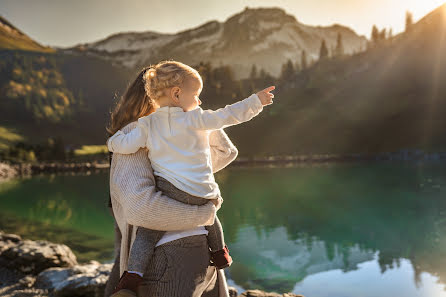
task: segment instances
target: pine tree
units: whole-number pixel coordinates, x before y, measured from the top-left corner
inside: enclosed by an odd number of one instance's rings
[[[301,67],[299,61],[296,61],[294,64],[294,68],[295,72],[299,72],[301,71]]]
[[[409,32],[411,29],[413,25],[413,16],[411,12],[407,11],[406,12],[406,17],[405,32]]]
[[[305,50],[303,50],[301,56],[301,69],[303,70],[307,69],[308,65],[307,59],[307,55]]]
[[[388,31],[387,35],[387,39],[391,39],[393,36],[393,31],[391,27]]]
[[[250,78],[252,79],[256,79],[258,77],[258,73],[257,68],[255,64],[253,64],[251,69]]]
[[[322,39],[320,50],[319,60],[320,58],[320,60],[324,59],[328,57],[328,49],[326,45],[326,43],[324,39]]]
[[[379,41],[379,32],[377,27],[375,26],[377,25],[373,25],[372,29],[371,38],[372,41],[374,45],[375,44]]]
[[[381,30],[379,34],[379,41],[383,41],[386,40],[387,32],[386,34],[386,30],[385,28]]]
[[[334,52],[334,56],[338,56],[337,57],[344,55],[344,49],[343,45],[342,36],[339,32],[337,36],[337,41],[336,46]]]
[[[291,60],[289,59],[288,58],[287,62],[282,65],[282,69],[280,77],[281,80],[285,80],[292,76],[295,72],[293,64]]]

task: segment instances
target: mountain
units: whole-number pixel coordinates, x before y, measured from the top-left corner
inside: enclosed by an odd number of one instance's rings
[[[287,154],[340,153],[373,153],[395,151],[403,149],[422,149],[430,151],[446,151],[446,85],[441,81],[446,75],[446,5],[443,5],[414,24],[409,31],[370,45],[361,53],[334,57],[316,62],[306,69],[282,78],[259,74],[255,79],[236,79],[233,74],[238,72],[236,64],[233,70],[227,65],[212,66],[208,63],[191,64],[199,70],[206,82],[201,97],[204,108],[217,108],[244,98],[268,85],[275,84],[275,103],[265,108],[261,115],[244,124],[226,129],[242,156],[257,156]],[[2,94],[0,101],[0,132],[3,126],[10,135],[24,136],[26,142],[30,141],[37,142],[44,137],[61,136],[66,144],[103,144],[106,138],[104,129],[115,94],[122,94],[126,84],[137,75],[133,67],[118,67],[99,55],[107,51],[83,48],[86,55],[80,54],[79,49],[58,51],[54,54],[6,50],[0,52],[0,87]],[[226,33],[239,44],[249,43],[245,29],[230,31],[231,23],[245,23],[242,17],[266,11],[261,9],[250,9],[227,20],[224,24],[210,23],[203,27],[199,36],[214,36],[211,28],[223,26],[222,40],[228,40]],[[215,47],[222,48],[218,52],[211,50],[212,55],[227,54],[230,60],[234,52],[239,53],[243,51],[243,45],[238,49],[230,43],[216,43]],[[115,50],[108,55],[118,57],[126,54],[117,50],[122,46],[120,42],[130,36],[125,33],[122,40],[117,37]],[[199,40],[191,37],[197,29],[181,32],[185,45],[187,40]],[[140,33],[135,33],[134,51],[139,53],[140,38]],[[147,33],[146,39],[162,39],[163,34]],[[264,61],[270,61],[278,54],[271,53]],[[179,37],[173,33],[171,42]],[[103,45],[112,46],[109,39]],[[272,9],[279,13],[284,11]]]
[[[49,52],[53,52],[53,49],[41,45],[35,41],[15,27],[4,18],[0,16],[0,49],[26,50],[27,51]]]
[[[237,78],[243,78],[249,75],[252,65],[256,64],[258,69],[263,69],[274,76],[279,76],[282,66],[288,59],[300,62],[303,49],[307,54],[309,60],[318,60],[322,39],[326,40],[329,50],[335,47],[338,34],[342,36],[345,53],[350,54],[365,49],[367,41],[365,37],[359,36],[352,30],[346,27],[339,25],[324,27],[317,27],[305,25],[297,21],[295,17],[278,8],[246,8],[245,10],[232,16],[222,23],[217,21],[210,21],[198,27],[172,34],[165,34],[147,31],[139,33],[135,32],[115,34],[105,39],[93,43],[81,44],[66,51],[82,52],[108,60],[114,64],[133,68],[137,68],[166,59],[175,59],[191,65],[195,65],[201,62],[209,62],[212,66],[231,65]]]
[[[12,138],[30,144],[43,143],[48,137],[62,137],[65,144],[104,143],[106,138],[105,126],[109,118],[109,111],[114,101],[115,95],[123,91],[127,83],[133,75],[123,69],[114,67],[107,62],[96,58],[71,55],[60,53],[48,53],[32,51],[0,50],[0,131],[11,136],[4,139],[0,136],[0,148],[12,142],[7,138]]]
[[[391,39],[382,41],[362,53],[351,56],[321,61],[304,71],[297,73],[286,81],[276,86],[275,103],[269,109],[270,116],[255,119],[252,127],[244,126],[234,130],[233,138],[239,139],[240,151],[254,150],[279,154],[292,152],[303,153],[370,153],[396,151],[403,149],[422,149],[428,151],[446,151],[446,85],[443,81],[446,76],[446,4],[435,10],[413,25],[409,31],[400,34]]]

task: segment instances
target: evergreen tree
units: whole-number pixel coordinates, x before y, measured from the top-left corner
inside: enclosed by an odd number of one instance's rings
[[[307,55],[305,50],[303,50],[301,56],[301,69],[303,70],[307,69],[308,65],[307,59]]]
[[[326,45],[326,43],[324,39],[322,39],[320,50],[320,52],[319,59],[322,60],[328,57],[328,49]]]
[[[256,79],[258,77],[258,73],[257,68],[255,64],[253,64],[251,69],[250,78],[252,79]]]
[[[379,32],[377,27],[375,26],[377,25],[373,25],[372,29],[371,38],[372,43],[375,44],[379,41]]]
[[[294,68],[295,72],[300,72],[301,69],[299,61],[296,61],[294,65]]]
[[[387,40],[386,39],[387,33],[385,28],[380,31],[378,40],[381,41]]]
[[[52,143],[51,154],[52,159],[57,160],[65,160],[66,157],[65,152],[65,147],[63,139],[59,136],[58,136],[54,138]]]
[[[393,36],[393,31],[391,27],[388,31],[387,35],[387,39],[391,39]]]
[[[405,28],[405,32],[409,32],[411,30],[413,23],[413,16],[411,12],[407,11],[406,12],[406,19]]]
[[[292,76],[295,72],[293,64],[291,60],[289,59],[288,58],[287,62],[282,65],[282,68],[280,78],[281,80],[285,80]]]
[[[260,83],[258,83],[262,86],[275,84],[275,78],[267,72],[262,68],[260,71],[259,78],[260,76]]]
[[[342,36],[339,32],[337,36],[337,41],[336,46],[334,52],[334,56],[338,56],[337,57],[344,55],[344,49],[343,45]]]

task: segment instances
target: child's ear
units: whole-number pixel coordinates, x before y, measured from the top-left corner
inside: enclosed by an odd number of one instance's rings
[[[173,87],[171,91],[172,99],[176,104],[179,104],[179,98],[180,88],[176,87]]]

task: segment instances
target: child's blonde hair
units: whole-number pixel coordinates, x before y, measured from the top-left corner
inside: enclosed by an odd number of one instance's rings
[[[170,60],[166,61],[162,61],[155,65],[151,65],[144,75],[145,81],[145,87],[146,93],[152,100],[156,100],[163,96],[166,89],[176,86],[183,87],[185,82],[189,79],[196,79],[203,85],[202,79],[197,70],[181,62]]]

